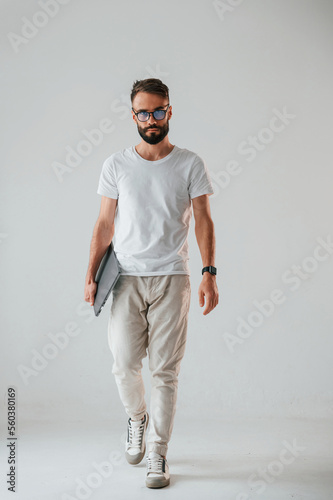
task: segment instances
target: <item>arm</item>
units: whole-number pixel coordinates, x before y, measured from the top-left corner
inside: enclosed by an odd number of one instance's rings
[[[90,248],[90,257],[85,281],[84,300],[92,305],[94,304],[94,299],[97,289],[97,285],[95,281],[95,277],[100,264],[105,253],[112,240],[114,233],[114,219],[118,200],[102,196],[100,211],[97,221],[94,228]]]
[[[208,195],[206,194],[192,199],[193,208],[193,212],[195,220],[195,233],[199,249],[201,254],[203,267],[211,265],[215,267],[215,248],[216,244],[215,237],[214,224],[212,220],[211,215]],[[218,303],[219,296],[216,281],[216,276],[212,275],[208,272],[205,272],[198,290],[200,307],[204,306],[204,296],[206,299],[206,307],[203,313],[205,315],[215,308]]]

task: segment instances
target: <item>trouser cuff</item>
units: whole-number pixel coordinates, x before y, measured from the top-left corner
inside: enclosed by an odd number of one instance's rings
[[[153,451],[161,455],[166,457],[168,449],[168,446],[155,443],[147,443],[147,454],[151,451]]]

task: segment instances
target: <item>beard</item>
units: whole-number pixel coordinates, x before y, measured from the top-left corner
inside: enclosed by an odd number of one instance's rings
[[[145,129],[140,128],[138,124],[137,123],[138,132],[142,139],[149,144],[157,144],[163,140],[165,138],[169,131],[169,119],[164,126],[159,127],[157,124],[156,127],[148,127],[151,128],[155,128],[159,129],[157,131],[149,132]]]

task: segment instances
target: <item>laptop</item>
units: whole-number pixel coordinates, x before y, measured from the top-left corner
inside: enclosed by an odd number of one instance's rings
[[[100,265],[96,274],[95,281],[97,284],[97,288],[94,301],[94,308],[95,316],[99,315],[107,300],[119,277],[121,273],[120,266],[115,253],[113,243],[112,240],[101,261]]]

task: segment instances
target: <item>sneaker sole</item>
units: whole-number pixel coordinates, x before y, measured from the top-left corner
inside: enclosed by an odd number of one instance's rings
[[[146,481],[146,486],[150,488],[161,488],[166,486],[170,484],[170,479],[158,478],[150,478],[152,479],[147,478]]]
[[[144,441],[145,439],[144,445],[144,449],[142,453],[139,453],[135,455],[131,455],[125,451],[125,456],[128,463],[132,465],[136,465],[140,463],[144,457],[146,450],[146,436],[144,436]],[[146,425],[145,430],[145,435],[147,430],[149,422],[149,414],[147,413]]]

